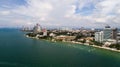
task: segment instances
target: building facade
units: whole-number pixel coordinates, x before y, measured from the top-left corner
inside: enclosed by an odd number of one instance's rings
[[[99,32],[96,32],[95,35],[95,41],[100,42],[102,43],[103,41],[103,35],[104,37],[103,31]]]
[[[42,27],[38,24],[36,24],[33,29],[33,33],[36,34],[42,31]]]
[[[120,32],[118,33],[117,34],[117,40],[119,44],[120,42]]]
[[[112,28],[109,26],[105,26],[104,31],[103,29],[104,37],[103,35],[104,41],[110,40],[108,39],[112,39],[116,40],[117,38],[117,28]]]

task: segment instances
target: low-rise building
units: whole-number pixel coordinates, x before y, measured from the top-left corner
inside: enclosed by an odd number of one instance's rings
[[[53,33],[50,33],[49,36],[51,37],[55,37],[57,35]]]
[[[73,36],[69,36],[61,35],[60,36],[56,36],[55,38],[56,40],[65,41],[71,41],[75,39],[77,37]]]

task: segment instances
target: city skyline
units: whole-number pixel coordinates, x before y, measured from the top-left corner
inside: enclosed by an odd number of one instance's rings
[[[61,0],[63,1],[57,0],[13,0],[1,0],[0,3],[0,27],[20,27],[24,25],[33,25],[37,23],[39,23],[44,26],[49,26],[53,27],[56,26],[60,27],[61,26],[78,27],[85,27],[92,28],[90,27],[98,28],[102,28],[106,25],[108,24],[109,25],[112,27],[118,27],[119,29],[120,21],[119,23],[120,11],[120,0],[83,0]]]

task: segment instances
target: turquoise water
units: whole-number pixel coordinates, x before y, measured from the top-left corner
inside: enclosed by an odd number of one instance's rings
[[[33,39],[27,38],[23,35],[26,34],[18,30],[14,29],[0,29],[0,67],[120,67],[120,53],[107,50],[86,46],[74,44],[62,43],[56,43],[40,40]]]

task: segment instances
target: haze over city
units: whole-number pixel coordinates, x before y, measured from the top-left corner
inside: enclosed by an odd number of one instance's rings
[[[27,26],[33,25],[37,23],[39,23],[44,26],[52,26],[50,27],[59,26],[82,27],[87,27],[102,28],[106,25],[110,25],[113,27],[119,27],[120,23],[119,20],[120,22],[119,16],[120,18],[120,0],[1,0],[0,3],[0,27],[20,27],[24,25]]]

